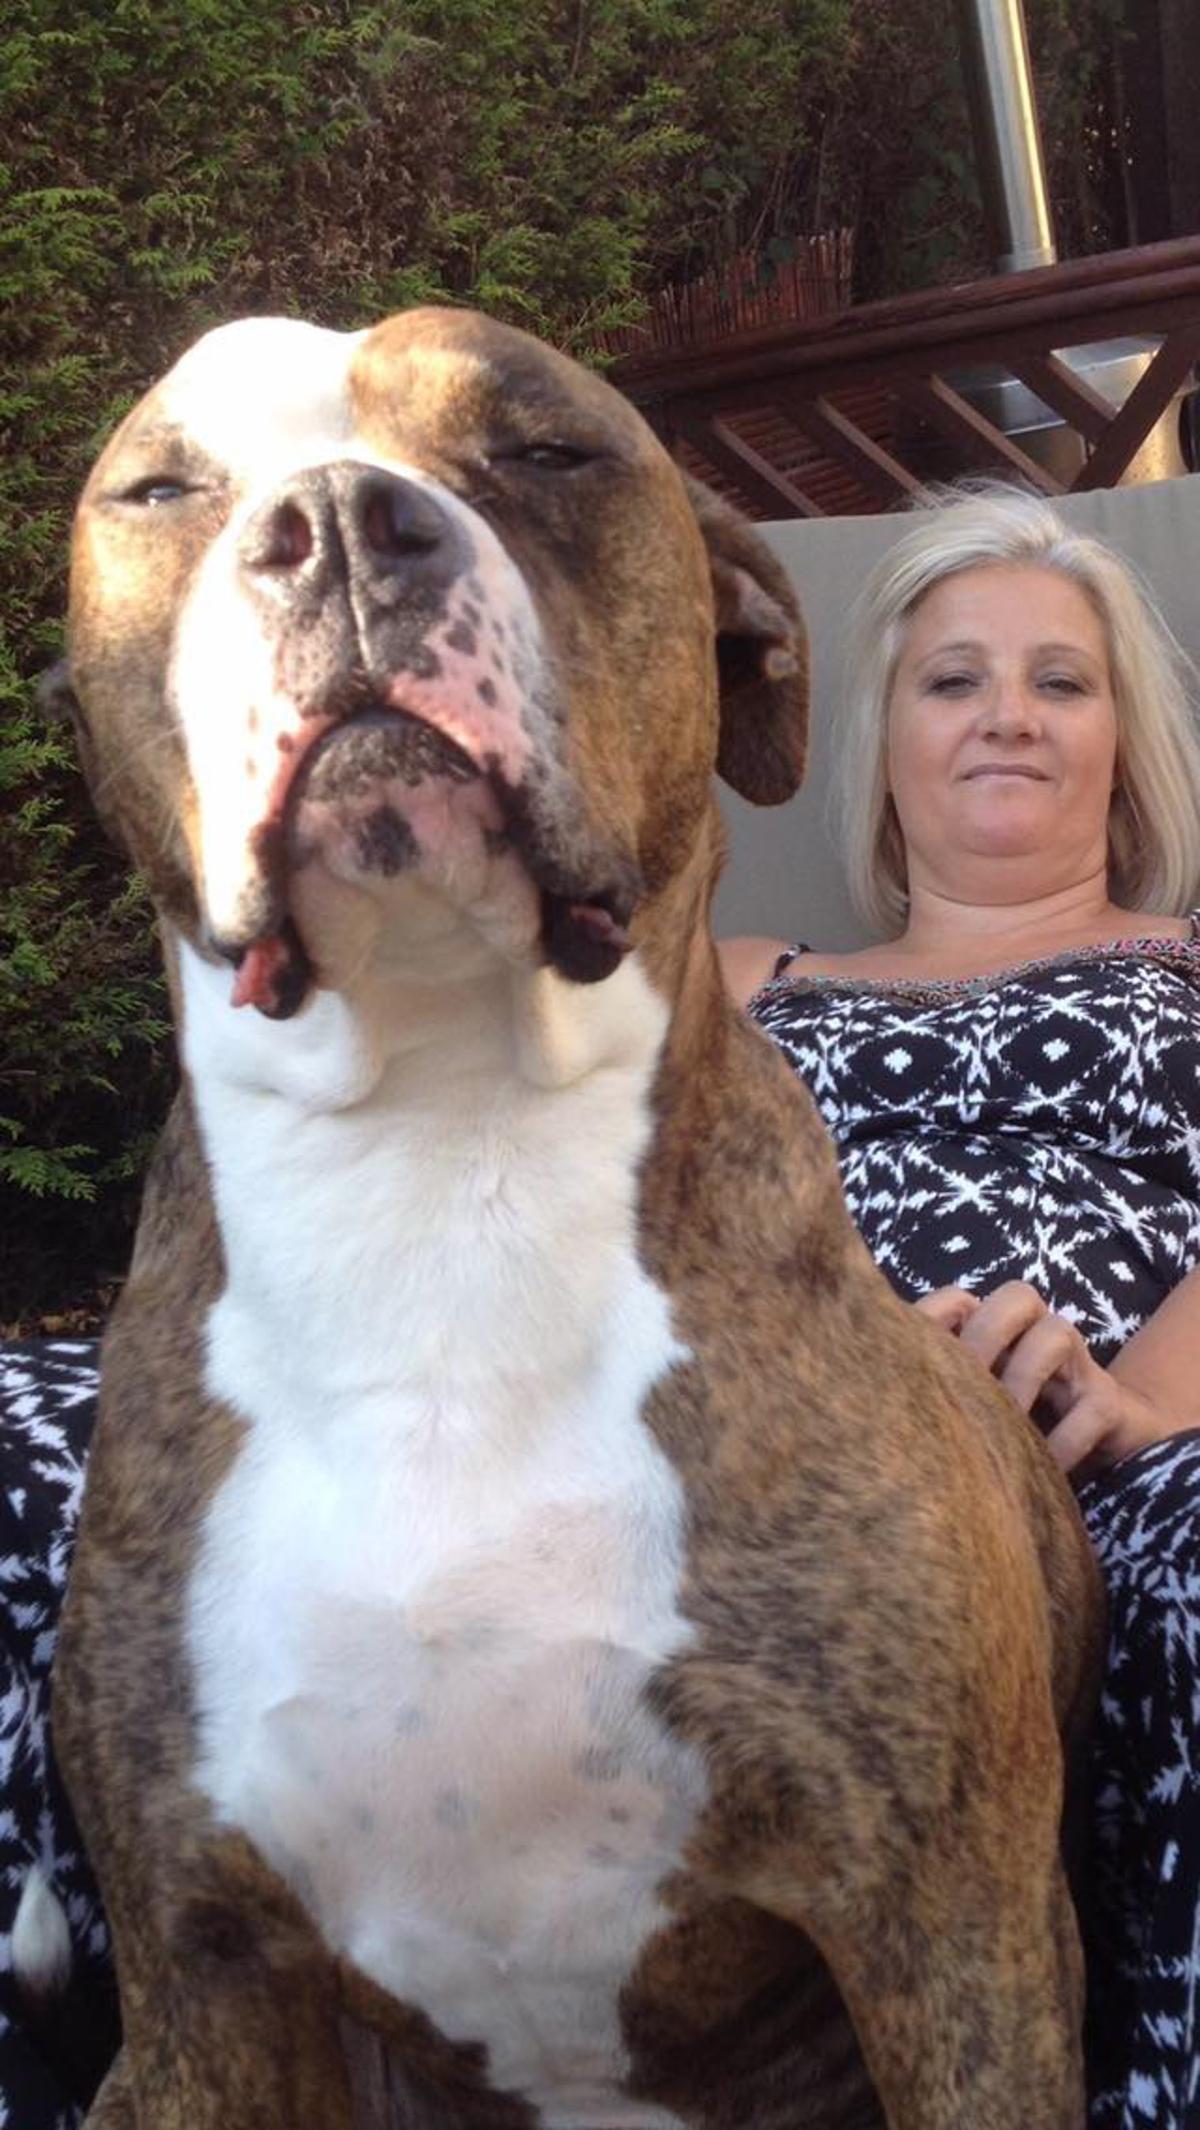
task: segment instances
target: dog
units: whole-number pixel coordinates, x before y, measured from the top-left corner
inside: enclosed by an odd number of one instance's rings
[[[807,705],[804,628],[786,575],[733,511],[685,481],[643,421],[608,384],[515,330],[461,310],[417,309],[350,336],[287,320],[247,320],[205,336],[127,417],[86,484],[73,541],[68,683],[94,802],[153,890],[177,1023],[183,1085],[149,1178],[131,1272],[103,1348],[101,1414],[54,1683],[58,1750],[113,1924],[125,2043],[88,2120],[100,2130],[789,2130],[797,2123],[923,2130],[1063,2130],[1082,2123],[1080,1950],[1060,1858],[1064,1750],[1086,1711],[1099,1633],[1096,1573],[1068,1492],[1031,1426],[976,1364],[889,1294],[843,1208],[834,1156],[806,1091],[723,995],[706,916],[722,850],[712,771],[757,803],[784,801],[800,779]]]

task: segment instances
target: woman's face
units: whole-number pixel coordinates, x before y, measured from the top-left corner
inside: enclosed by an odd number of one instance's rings
[[[946,578],[926,595],[908,621],[888,708],[887,779],[908,855],[910,885],[927,884],[953,896],[1018,897],[1052,892],[1104,869],[1117,747],[1117,727],[1104,628],[1088,597],[1056,570],[1038,566],[986,565]]]

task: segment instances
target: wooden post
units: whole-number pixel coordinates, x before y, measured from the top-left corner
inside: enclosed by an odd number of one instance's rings
[[[1200,22],[1200,0],[1126,0],[1127,43],[1123,66],[1132,153],[1131,183],[1136,221],[1135,241],[1140,244],[1200,232]]]

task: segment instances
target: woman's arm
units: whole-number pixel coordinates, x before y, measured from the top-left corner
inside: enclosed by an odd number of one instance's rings
[[[915,1306],[960,1339],[999,1379],[1027,1412],[1039,1405],[1055,1418],[1046,1442],[1062,1468],[1082,1475],[1200,1423],[1200,1270],[1180,1283],[1106,1370],[1094,1360],[1077,1327],[1050,1311],[1036,1290],[1024,1282],[1009,1282],[980,1298],[957,1288],[943,1289],[920,1300]]]
[[[1163,1412],[1181,1415],[1176,1425],[1163,1430],[1174,1433],[1181,1427],[1200,1426],[1200,1268],[1187,1275],[1111,1362],[1108,1373],[1122,1385]]]

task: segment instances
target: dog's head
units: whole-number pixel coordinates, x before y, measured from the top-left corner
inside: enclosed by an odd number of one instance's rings
[[[100,812],[140,866],[166,915],[203,949],[239,964],[235,999],[280,1017],[296,1009],[313,980],[335,984],[371,954],[438,953],[449,925],[468,928],[508,957],[544,959],[581,982],[605,977],[698,842],[714,766],[754,801],[784,800],[800,779],[806,696],[806,646],[785,575],[736,515],[684,481],[637,413],[608,385],[529,337],[467,312],[417,309],[353,336],[282,320],[246,321],[207,335],[133,411],[101,457],[80,503],[73,550],[69,675],[84,762]]]

